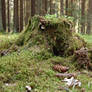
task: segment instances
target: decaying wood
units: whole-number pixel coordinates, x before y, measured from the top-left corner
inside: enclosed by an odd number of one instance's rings
[[[77,77],[77,74],[75,73],[58,73],[57,72],[56,77],[61,78],[66,78]]]
[[[9,50],[1,50],[0,52],[0,56],[4,56],[8,54]]]
[[[40,21],[39,26],[40,30],[44,31],[45,29],[46,31],[46,24],[48,24],[48,21],[42,17],[39,17]]]
[[[74,60],[77,61],[78,68],[81,68],[92,69],[92,65],[90,59],[88,55],[88,52],[92,51],[86,48],[82,48],[79,50],[75,51],[74,56]]]
[[[13,51],[18,51],[18,46],[14,45],[16,46],[13,46],[8,49],[0,50],[0,56],[5,56],[12,52]]]

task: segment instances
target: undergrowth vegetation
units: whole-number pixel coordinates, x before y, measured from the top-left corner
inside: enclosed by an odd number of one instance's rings
[[[4,34],[0,33],[0,50],[3,49],[8,49],[11,45],[15,43],[15,42],[18,37],[18,35],[16,34]]]
[[[92,35],[84,35],[78,34],[88,43],[87,46],[88,48],[92,48]]]
[[[11,91],[18,92],[24,92],[25,90],[25,86],[28,85],[32,87],[33,92],[47,92],[47,91],[51,92],[63,92],[61,91],[57,89],[61,86],[64,86],[64,83],[59,79],[54,75],[58,72],[53,71],[52,67],[55,63],[56,64],[62,63],[60,64],[70,67],[69,73],[70,72],[77,72],[76,70],[75,63],[72,63],[72,57],[69,57],[65,58],[57,56],[53,56],[53,55],[48,53],[48,52],[39,51],[39,47],[38,50],[35,46],[35,48],[29,48],[23,47],[22,49],[17,52],[14,52],[6,56],[0,57],[0,92],[13,92]],[[82,83],[82,88],[86,88],[86,92],[91,92],[92,88],[91,86],[89,87],[88,85],[89,81],[92,81],[91,77],[90,77],[85,74],[81,74],[83,75],[79,75],[78,78]],[[4,43],[6,39],[9,41],[15,41],[13,40],[19,36],[16,34],[12,34],[14,35],[9,35],[9,36],[7,39],[6,36],[7,35],[0,35],[0,40],[4,39],[3,40],[2,45],[3,43],[4,45],[3,41]],[[74,89],[69,89],[73,92],[79,92],[81,88],[76,88]],[[34,52],[38,51],[37,52],[37,53]],[[67,91],[62,91],[65,92]],[[43,55],[44,54],[46,55]],[[91,75],[91,72],[90,73]]]

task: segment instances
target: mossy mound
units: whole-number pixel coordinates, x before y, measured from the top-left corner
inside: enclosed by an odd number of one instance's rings
[[[80,48],[84,46],[85,45],[83,40],[78,36],[74,35],[73,30],[73,22],[67,18],[62,17],[60,18],[49,18],[38,16],[34,16],[29,22],[29,23],[26,28],[20,35],[20,36],[16,42],[17,45],[24,45],[22,46],[26,45],[28,47],[36,47],[40,49],[41,50],[43,49],[54,54],[54,55],[58,55],[63,56],[72,55],[75,50]]]

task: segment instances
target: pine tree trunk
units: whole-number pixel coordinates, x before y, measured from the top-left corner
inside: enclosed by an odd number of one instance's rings
[[[85,0],[82,0],[81,3],[81,33],[84,34],[85,32]]]
[[[91,30],[92,20],[92,0],[89,0],[88,6],[88,10],[87,21],[87,34],[91,34]]]
[[[3,21],[2,22],[4,30],[6,30],[6,7],[5,0],[0,0],[2,1],[1,5],[2,3],[2,19]]]
[[[46,0],[45,1],[45,13],[46,15],[48,10],[47,5],[48,1]]]
[[[35,0],[31,0],[31,16],[33,17],[35,14]]]
[[[30,10],[31,4],[30,6],[31,1],[29,0],[25,0],[25,25],[27,25],[30,17],[31,17],[31,8]]]
[[[24,23],[26,27],[26,0],[24,0]]]
[[[64,1],[62,0],[60,0],[60,14],[63,15],[64,14],[63,9],[64,11],[64,7],[63,4],[64,6]]]
[[[54,14],[52,12],[52,0],[49,1],[50,9],[50,14]]]
[[[74,0],[71,0],[71,16],[73,16],[74,6]]]
[[[19,9],[18,0],[14,0],[14,30],[17,32],[19,32]]]
[[[2,18],[2,7],[1,0],[0,1],[0,30],[3,30]]]
[[[68,15],[68,7],[69,9],[68,4],[68,0],[66,0],[66,15]]]
[[[47,0],[42,0],[42,15],[45,15],[47,12]]]
[[[19,28],[20,33],[23,29],[23,0],[20,0],[20,15]]]
[[[8,24],[8,32],[10,32],[10,6],[9,2],[10,4],[9,0],[7,0],[7,12]]]
[[[42,5],[41,0],[36,0],[36,5],[35,3],[36,7],[36,13],[37,15],[41,15],[41,7]]]

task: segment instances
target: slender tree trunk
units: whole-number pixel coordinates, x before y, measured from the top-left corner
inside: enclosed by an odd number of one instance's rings
[[[49,4],[50,6],[50,14],[52,14],[52,0],[50,0]]]
[[[19,32],[19,15],[18,12],[19,14],[19,9],[18,0],[14,0],[14,30],[17,32]]]
[[[24,21],[25,27],[27,23],[26,22],[26,0],[24,0]]]
[[[50,9],[50,14],[54,14],[52,12],[52,0],[49,1]]]
[[[0,1],[0,30],[3,30],[2,18],[2,7],[1,0]]]
[[[4,30],[6,30],[6,5],[5,0],[0,0],[2,1],[1,5],[2,3],[2,19],[3,21],[2,22]]]
[[[41,15],[41,9],[42,3],[41,5],[41,0],[37,0],[36,3],[36,13],[39,15]]]
[[[89,0],[88,7],[89,5],[88,9],[87,22],[87,34],[91,34],[91,30],[92,20],[92,0]]]
[[[63,4],[64,6],[64,1],[62,0],[60,0],[60,14],[63,15],[64,13],[64,7]]]
[[[35,14],[35,10],[36,12],[35,7],[35,0],[31,0],[31,16],[33,17]]]
[[[71,16],[73,16],[74,6],[74,0],[71,0]]]
[[[53,0],[51,0],[49,1],[50,9],[50,14],[55,14],[55,12],[58,16],[57,10],[57,7],[56,6],[54,2],[53,4]],[[56,8],[56,9],[55,10],[55,8]]]
[[[31,17],[31,9],[30,6],[31,8],[30,2],[31,4],[31,0],[25,0],[25,25],[27,25],[30,17]]]
[[[9,0],[7,0],[7,13],[8,25],[8,32],[10,32],[10,6],[9,2],[10,4]]]
[[[66,15],[68,15],[68,7],[69,9],[68,4],[68,0],[66,0]]]
[[[23,0],[20,0],[20,14],[19,18],[20,16],[19,27],[19,31],[21,32],[23,29]]]
[[[47,0],[42,0],[42,15],[45,15],[47,12]]]
[[[84,34],[85,32],[85,0],[82,0],[81,3],[81,33]]]
[[[45,14],[47,14],[48,7],[47,6],[48,1],[46,0],[45,1]]]

